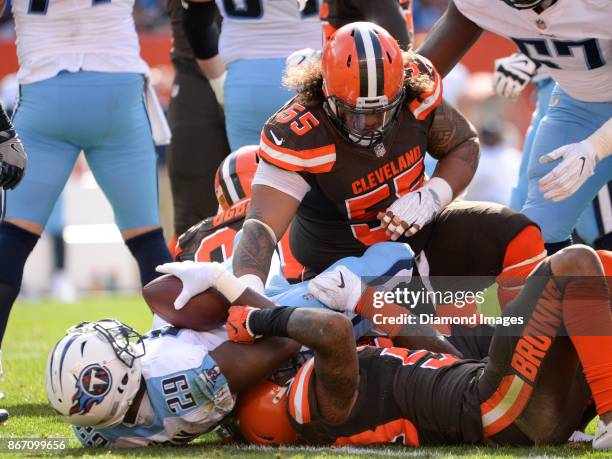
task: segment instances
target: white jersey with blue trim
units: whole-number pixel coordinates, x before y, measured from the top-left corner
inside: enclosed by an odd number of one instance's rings
[[[295,50],[307,47],[319,49],[322,43],[322,28],[318,12],[319,0],[308,0],[304,10],[300,12],[297,0],[216,0],[217,5],[223,17],[223,24],[219,42],[219,54],[225,63],[241,59],[255,59],[286,58]]]
[[[146,354],[141,359],[143,380],[146,385],[146,393],[142,401],[134,424],[123,423],[115,427],[103,429],[87,427],[73,427],[76,435],[84,446],[101,447],[136,447],[157,444],[184,444],[211,430],[233,409],[235,401],[224,376],[209,352],[228,339],[224,326],[209,332],[200,332],[168,326],[149,332],[145,337]]]
[[[13,0],[12,5],[17,37],[16,44],[20,68],[18,74],[18,80],[22,85],[51,78],[63,70],[74,72],[80,71],[148,73],[148,65],[140,58],[140,48],[132,14],[134,0]]]
[[[512,39],[523,53],[546,67],[550,74],[565,92],[577,100],[588,102],[612,102],[612,0],[559,0],[540,14],[531,9],[519,10],[510,6],[501,0],[453,0],[460,12],[483,29]]]

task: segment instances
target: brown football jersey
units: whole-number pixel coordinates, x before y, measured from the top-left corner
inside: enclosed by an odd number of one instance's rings
[[[435,111],[442,98],[441,78],[425,58],[416,65],[417,71],[429,73],[435,83],[432,91],[406,100],[401,108],[395,125],[382,142],[368,149],[347,142],[334,126],[322,106],[307,107],[292,99],[266,122],[262,131],[259,155],[263,160],[283,169],[299,172],[312,187],[303,199],[292,226],[291,247],[296,258],[306,266],[312,266],[311,257],[325,257],[320,251],[334,251],[332,262],[343,256],[358,255],[368,246],[388,239],[376,216],[387,209],[397,198],[422,186],[424,182],[424,155],[427,149],[428,132],[432,124]]]
[[[433,353],[425,350],[412,350],[392,347],[383,349],[370,347],[358,348],[359,378],[358,395],[349,417],[343,423],[331,425],[326,423],[319,413],[315,386],[316,375],[312,358],[302,365],[284,395],[287,399],[287,407],[290,420],[302,441],[315,444],[331,444],[335,446],[398,443],[411,446],[476,442],[482,439],[483,435],[479,406],[471,388],[475,375],[484,368],[484,363],[468,360],[460,360],[450,355]]]

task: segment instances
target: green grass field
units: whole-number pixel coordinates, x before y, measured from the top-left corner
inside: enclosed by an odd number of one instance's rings
[[[44,368],[48,352],[68,327],[82,321],[110,317],[119,319],[131,325],[141,332],[146,332],[150,322],[150,314],[142,299],[134,297],[91,297],[69,305],[48,301],[32,304],[18,304],[13,310],[3,348],[5,378],[2,384],[6,397],[0,404],[10,411],[11,418],[0,427],[0,438],[17,437],[70,437],[69,447],[61,455],[70,456],[141,457],[256,457],[298,458],[307,457],[395,457],[403,456],[446,457],[462,456],[471,457],[511,457],[515,456],[562,457],[584,456],[593,457],[612,457],[605,453],[591,453],[590,444],[540,448],[500,448],[466,447],[407,449],[401,447],[357,449],[253,448],[220,444],[213,433],[203,437],[189,446],[183,447],[162,447],[144,448],[126,451],[95,451],[82,449],[66,424],[62,422],[47,405],[44,386]],[[0,458],[8,456],[7,451],[0,451]],[[14,453],[22,457],[34,454]],[[593,423],[590,427],[591,434],[594,429]]]

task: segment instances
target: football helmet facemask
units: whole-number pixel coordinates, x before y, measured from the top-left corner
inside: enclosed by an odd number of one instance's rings
[[[366,22],[356,22],[341,27],[330,38],[323,49],[322,60],[323,91],[326,98],[325,109],[336,127],[349,142],[365,147],[369,147],[381,141],[384,135],[393,125],[404,97],[404,70],[401,50],[395,39],[382,27]]]
[[[73,425],[103,428],[115,426],[122,421],[140,387],[141,379],[141,368],[140,359],[145,353],[143,337],[130,327],[116,320],[106,319],[96,322],[84,322],[68,329],[66,334],[55,346],[49,356],[46,368],[46,388],[48,400],[53,408],[65,420]]]

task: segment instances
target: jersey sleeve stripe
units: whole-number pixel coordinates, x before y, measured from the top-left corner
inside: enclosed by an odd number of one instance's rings
[[[301,424],[309,423],[311,419],[310,415],[309,398],[308,389],[309,391],[310,377],[314,368],[314,358],[310,358],[300,369],[296,375],[291,387],[289,399],[289,409],[291,417],[298,423]]]
[[[435,72],[434,88],[431,92],[424,94],[422,100],[416,99],[410,103],[410,109],[413,113],[416,119],[421,120],[425,119],[440,103],[442,99],[442,82],[439,74]]]
[[[298,151],[281,148],[271,145],[269,141],[262,135],[259,153],[262,158],[272,164],[283,169],[299,172],[299,171],[310,172],[326,172],[332,169],[336,159],[335,145],[331,145],[324,147],[310,150]]]

